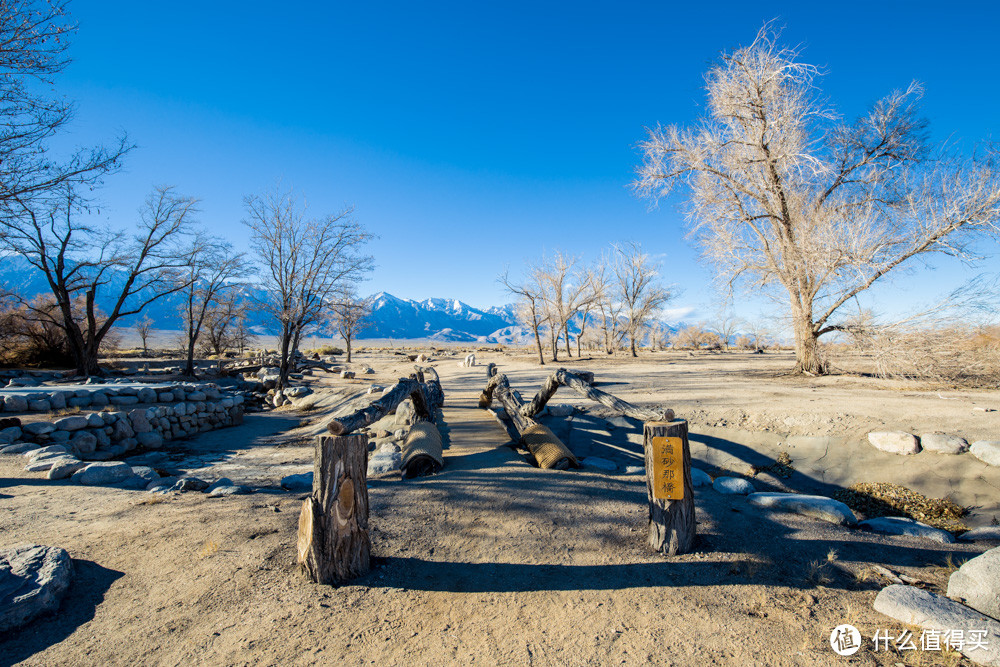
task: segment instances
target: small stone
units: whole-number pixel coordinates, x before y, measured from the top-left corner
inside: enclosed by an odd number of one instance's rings
[[[712,484],[713,489],[721,494],[734,495],[748,495],[755,492],[755,488],[752,483],[745,479],[733,477],[717,477]]]
[[[194,477],[181,477],[171,488],[171,490],[182,491],[203,491],[209,487],[209,483],[201,479]]]
[[[765,508],[794,513],[839,525],[853,526],[857,521],[856,517],[847,505],[834,499],[823,496],[786,493],[754,493],[748,496],[748,503],[755,506]]]
[[[957,436],[937,433],[929,433],[920,435],[920,445],[923,450],[937,453],[954,455],[962,453],[969,450],[969,443],[963,438]]]
[[[876,517],[859,523],[857,527],[881,534],[919,537],[946,544],[954,543],[955,539],[949,532],[929,526],[916,520],[904,517]]]
[[[379,451],[369,458],[367,474],[370,476],[400,470],[402,457],[400,452],[385,452]]]
[[[250,493],[251,491],[248,487],[240,485],[219,486],[208,492],[208,497],[224,497],[234,495],[244,495]]]
[[[690,470],[693,487],[711,486],[713,482],[711,477],[706,473],[700,469],[692,467]]]
[[[39,545],[20,544],[0,550],[0,633],[19,628],[41,614],[56,611],[73,578],[73,568],[70,556],[64,549]]]
[[[978,459],[989,465],[1000,467],[1000,441],[993,441],[981,440],[973,443],[970,448],[970,453]]]
[[[1000,620],[1000,546],[969,560],[950,576],[947,591],[948,597],[962,600],[964,604],[996,620]]]
[[[913,455],[918,453],[922,450],[916,437],[909,433],[898,431],[892,432],[872,432],[868,434],[868,440],[871,445],[882,451],[889,453],[901,455]]]
[[[584,466],[610,472],[616,471],[618,467],[613,461],[598,457],[585,457],[579,462]]]
[[[953,600],[919,588],[897,584],[893,584],[879,592],[874,603],[874,609],[906,625],[955,633],[962,632],[964,637],[969,637],[972,631],[985,631],[985,636],[980,637],[985,648],[978,644],[965,643],[959,652],[978,664],[996,666],[1000,665],[1000,622],[990,618]]]
[[[295,492],[301,492],[312,491],[313,485],[313,472],[289,475],[281,479],[280,486],[284,489]]]
[[[160,475],[152,467],[139,465],[132,465],[131,467],[133,475],[145,481],[140,488],[144,488],[151,483],[160,479]]]
[[[133,475],[131,467],[121,461],[92,463],[72,475],[72,481],[78,483],[86,485],[107,485],[122,482]]]

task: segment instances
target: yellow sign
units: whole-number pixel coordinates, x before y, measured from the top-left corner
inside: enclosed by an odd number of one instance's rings
[[[683,441],[681,437],[653,437],[651,441],[653,456],[653,498],[661,500],[679,500],[684,498]]]

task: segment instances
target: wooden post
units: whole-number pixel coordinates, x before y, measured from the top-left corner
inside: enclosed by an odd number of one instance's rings
[[[300,515],[298,531],[298,563],[302,572],[313,581],[324,584],[338,584],[365,574],[370,568],[371,545],[368,530],[369,507],[366,481],[368,452],[367,437],[363,435],[317,436],[312,495],[304,501]]]
[[[669,556],[686,553],[692,550],[696,531],[694,498],[690,469],[690,458],[687,423],[685,419],[666,422],[645,422],[644,427],[644,446],[649,514],[648,541],[652,549]]]

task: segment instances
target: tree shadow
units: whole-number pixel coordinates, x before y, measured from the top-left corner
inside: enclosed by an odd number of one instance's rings
[[[6,667],[20,662],[64,640],[85,624],[94,618],[97,608],[104,600],[106,593],[114,582],[124,576],[123,572],[105,568],[91,561],[73,558],[74,579],[57,611],[36,618],[23,627],[0,634],[0,667]]]

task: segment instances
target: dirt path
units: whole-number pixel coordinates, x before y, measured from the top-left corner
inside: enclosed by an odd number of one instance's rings
[[[311,584],[298,577],[292,559],[301,497],[272,489],[278,473],[309,461],[310,445],[278,440],[276,419],[295,421],[307,415],[278,412],[192,443],[189,449],[227,455],[212,465],[269,469],[270,491],[215,500],[195,493],[164,497],[114,489],[81,487],[23,472],[20,462],[0,458],[0,526],[5,544],[25,541],[63,546],[70,551],[79,574],[59,613],[0,637],[0,665],[157,665],[464,664],[567,665],[648,664],[697,665],[830,665],[829,632],[841,622],[852,622],[869,638],[877,628],[899,628],[870,608],[880,583],[864,575],[867,564],[879,563],[942,587],[950,559],[962,560],[983,549],[965,545],[939,545],[908,538],[883,538],[802,518],[756,510],[741,499],[703,491],[697,495],[698,542],[695,553],[668,560],[649,553],[643,539],[646,521],[645,484],[640,475],[537,470],[506,446],[506,432],[475,404],[483,380],[482,369],[458,369],[450,362],[440,367],[445,394],[446,467],[437,475],[404,482],[395,474],[369,480],[374,568],[369,575],[339,588]],[[850,664],[911,664],[916,656],[872,652],[870,641]],[[939,654],[926,654],[924,664],[954,663]]]

